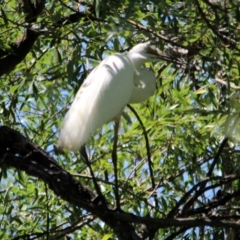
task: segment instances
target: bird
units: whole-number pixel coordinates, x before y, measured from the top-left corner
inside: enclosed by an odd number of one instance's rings
[[[137,86],[135,85],[133,86],[133,90],[130,98],[129,103],[139,103],[143,102],[153,95],[156,89],[156,81],[155,83],[156,78],[153,72],[150,71],[146,69],[143,69],[139,72],[134,73],[136,74]]]
[[[153,61],[159,58],[159,51],[149,42],[140,43],[133,47],[127,54],[121,53],[116,53],[107,57],[95,68],[91,72],[83,83],[78,91],[74,100],[66,115],[59,132],[58,147],[59,149],[65,148],[71,151],[79,150],[88,140],[92,134],[96,132],[99,127],[113,120],[117,121],[120,117],[124,107],[130,103],[139,103],[144,101],[154,94],[156,87],[154,73],[143,67],[145,62]]]

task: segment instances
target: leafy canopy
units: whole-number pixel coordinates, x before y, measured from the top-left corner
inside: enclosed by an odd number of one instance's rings
[[[198,219],[211,216],[220,220],[235,223],[239,220],[239,204],[236,197],[239,192],[239,118],[240,54],[239,50],[240,26],[240,8],[238,0],[224,1],[200,0],[176,1],[131,1],[127,0],[117,1],[96,0],[92,1],[49,1],[3,0],[1,4],[0,27],[0,108],[1,116],[0,123],[19,131],[40,147],[51,154],[64,169],[75,175],[77,179],[95,192],[95,188],[90,171],[79,152],[74,153],[66,152],[62,155],[55,154],[54,149],[57,139],[57,132],[74,96],[88,74],[103,59],[116,52],[124,52],[140,42],[151,41],[162,53],[162,59],[152,64],[145,65],[156,74],[157,91],[149,100],[141,104],[125,108],[119,133],[119,140],[117,149],[119,190],[122,210],[142,217]],[[28,174],[1,164],[0,236],[3,240],[22,236],[43,239],[50,236],[60,239],[68,234],[73,239],[112,239],[117,233],[95,215],[63,200],[48,189],[47,185]],[[115,207],[114,176],[112,164],[113,122],[105,125],[95,133],[85,147],[97,182],[109,206]],[[160,226],[150,230],[157,239],[198,239],[203,236],[207,239],[220,238],[234,230],[203,225],[192,228],[191,224],[183,226],[165,228]],[[152,237],[136,224],[136,231],[144,236]]]

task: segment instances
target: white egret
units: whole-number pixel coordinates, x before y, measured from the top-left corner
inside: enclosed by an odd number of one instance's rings
[[[156,86],[155,77],[154,73],[146,69],[142,69],[141,71],[135,73],[135,77],[137,85],[138,86],[134,85],[133,87],[133,90],[130,98],[129,103],[140,103],[146,100],[151,96],[153,95],[156,89]]]
[[[59,147],[63,147],[73,151],[78,150],[90,137],[95,131],[105,123],[119,118],[124,107],[129,103],[138,103],[146,100],[155,92],[155,77],[153,73],[145,68],[143,68],[144,63],[158,58],[158,51],[148,43],[140,43],[134,47],[126,54],[117,53],[108,57],[104,60],[91,72],[82,85],[79,90],[65,118],[62,126],[60,130],[60,134],[58,144]]]

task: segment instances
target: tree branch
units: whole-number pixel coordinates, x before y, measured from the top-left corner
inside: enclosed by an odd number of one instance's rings
[[[4,49],[0,49],[0,76],[4,74],[8,73],[14,69],[26,56],[31,50],[37,38],[41,35],[41,31],[38,31],[31,29],[31,23],[36,22],[37,20],[37,16],[41,14],[44,8],[45,4],[45,0],[35,0],[35,3],[33,3],[29,0],[23,0],[21,5],[22,9],[26,16],[25,19],[25,23],[27,23],[25,33],[23,37],[19,40],[14,43],[10,44],[11,51],[7,51]],[[53,28],[59,27],[76,22],[78,22],[81,18],[85,18],[87,22],[89,20],[94,20],[101,21],[95,17],[91,14],[87,14],[83,12],[76,12],[66,17],[62,17],[59,21],[52,26]]]
[[[42,180],[53,190],[55,194],[59,196],[63,199],[72,203],[81,201],[83,205],[89,204],[95,198],[95,194],[91,190],[84,186],[75,179],[71,174],[66,171],[49,155],[40,148],[36,146],[32,143],[25,137],[20,134],[16,131],[4,126],[0,127],[0,163],[4,164],[8,167],[13,167],[26,172],[28,174],[37,177]]]
[[[32,30],[29,28],[27,28],[25,33],[23,37],[15,43],[11,44],[11,52],[8,52],[3,49],[0,49],[0,54],[1,52],[0,59],[0,75],[2,75],[11,71],[15,68],[15,66],[21,62],[26,56],[32,48],[39,35],[36,31]],[[44,8],[45,4],[45,0],[36,0],[34,4],[29,0],[22,0],[21,5],[22,9],[26,16],[25,17],[25,22],[27,23],[31,23],[36,22],[37,18],[37,16],[41,13]]]
[[[29,175],[37,177],[46,183],[55,194],[72,204],[88,211],[97,216],[110,227],[111,227],[118,238],[119,239],[129,240],[142,239],[141,237],[137,235],[136,230],[132,225],[134,223],[149,226],[155,231],[160,228],[177,227],[191,227],[204,226],[232,228],[240,228],[240,222],[228,221],[232,216],[217,216],[213,218],[165,218],[139,217],[133,214],[115,211],[109,208],[102,201],[94,201],[96,196],[92,191],[78,181],[69,173],[60,166],[57,163],[54,159],[40,148],[33,144],[25,137],[16,131],[4,126],[0,127],[0,128],[0,166],[13,167],[19,170],[25,171]],[[231,181],[240,176],[230,176],[226,178],[222,178],[222,184],[226,182]],[[224,202],[229,201],[233,196],[223,198]],[[203,181],[208,181],[214,179],[221,179],[220,177],[213,177]],[[195,189],[203,183],[201,181],[195,188]],[[202,210],[205,211],[204,207]]]
[[[65,170],[49,155],[40,148],[32,143],[25,137],[16,131],[4,126],[0,127],[0,166],[4,165],[8,167],[13,167],[19,170],[24,171],[29,175],[37,177],[46,183],[53,192],[58,196],[72,204],[80,207],[97,215],[98,217],[112,228],[119,239],[139,239],[133,227],[126,222],[113,221],[112,214],[116,215],[114,211],[106,206],[104,201],[95,201],[96,196],[93,192],[74,178],[70,173]]]

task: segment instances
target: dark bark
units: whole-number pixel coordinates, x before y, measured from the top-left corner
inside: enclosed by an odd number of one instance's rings
[[[27,29],[25,34],[23,38],[21,40],[14,44],[12,46],[11,52],[7,52],[3,50],[0,50],[1,55],[6,55],[0,59],[0,67],[1,65],[0,71],[0,75],[2,75],[11,72],[26,56],[32,48],[39,35],[39,34],[29,29]]]
[[[18,132],[3,125],[0,129],[0,167],[12,167],[25,172],[29,175],[34,176],[46,183],[53,192],[61,198],[74,205],[84,209],[90,212],[99,218],[112,228],[118,239],[144,239],[148,237],[152,238],[155,233],[159,228],[176,227],[182,227],[187,229],[198,226],[224,227],[227,228],[239,228],[240,224],[237,220],[240,216],[236,215],[221,216],[219,215],[212,215],[209,217],[198,217],[206,215],[206,208],[212,209],[212,204],[216,209],[232,199],[239,196],[239,192],[235,192],[230,196],[223,196],[223,198],[214,200],[214,204],[211,202],[204,207],[200,208],[195,211],[191,209],[185,213],[186,218],[176,218],[177,214],[171,218],[153,218],[149,216],[143,217],[139,217],[133,214],[116,211],[108,207],[104,199],[95,195],[93,191],[76,180],[70,173],[65,170],[48,154],[43,150],[31,142],[25,137]],[[218,177],[214,177],[207,179],[192,188],[197,190],[201,184],[219,179],[220,182],[217,186],[221,183],[223,185],[240,178],[239,175],[231,175],[224,178]],[[132,226],[133,223],[143,226],[138,236],[135,227]],[[189,215],[194,215],[195,212],[195,218],[189,218]]]
[[[37,17],[41,14],[44,8],[45,4],[45,0],[37,0],[33,3],[29,0],[22,0],[21,4],[22,10],[25,14],[25,24],[26,28],[23,37],[19,39],[14,43],[10,44],[10,50],[0,49],[0,76],[8,73],[12,71],[18,64],[24,60],[26,56],[32,49],[34,44],[38,38],[41,34],[41,31],[36,31],[38,30],[31,29],[31,24],[37,21]],[[88,14],[81,12],[76,12],[68,16],[60,18],[60,20],[52,25],[52,27],[61,27],[65,25],[70,24],[77,22],[82,18],[84,18],[86,22],[90,20],[95,21],[93,20],[102,21],[98,19],[92,14]]]
[[[74,203],[76,201],[84,201],[85,204],[90,203],[96,196],[92,191],[83,185],[74,178],[71,174],[66,171],[49,155],[40,148],[32,143],[25,137],[20,134],[16,131],[4,126],[0,128],[0,147],[1,163],[3,163],[9,167],[13,167],[26,172],[28,174],[37,177],[45,182],[55,193],[63,199]]]
[[[14,69],[16,65],[20,63],[26,56],[32,48],[39,35],[40,34],[35,31],[30,29],[31,23],[36,22],[38,14],[39,15],[43,11],[45,4],[45,0],[37,0],[33,3],[29,0],[22,0],[21,3],[22,11],[24,12],[25,16],[25,20],[26,26],[29,25],[29,29],[28,27],[26,28],[24,36],[20,39],[16,41],[16,43],[11,44],[10,47],[11,47],[11,51],[5,51],[4,49],[0,49],[0,75],[6,74]]]
[[[138,239],[134,228],[126,222],[113,221],[112,215],[114,211],[106,206],[104,199],[102,197],[98,197],[88,188],[75,179],[70,173],[65,170],[48,154],[40,148],[32,143],[25,137],[16,131],[4,126],[0,127],[0,168],[3,164],[7,167],[13,167],[19,170],[24,171],[29,175],[37,177],[46,183],[51,190],[57,195],[63,199],[74,205],[85,209],[97,215],[107,224],[112,227],[119,239]]]

